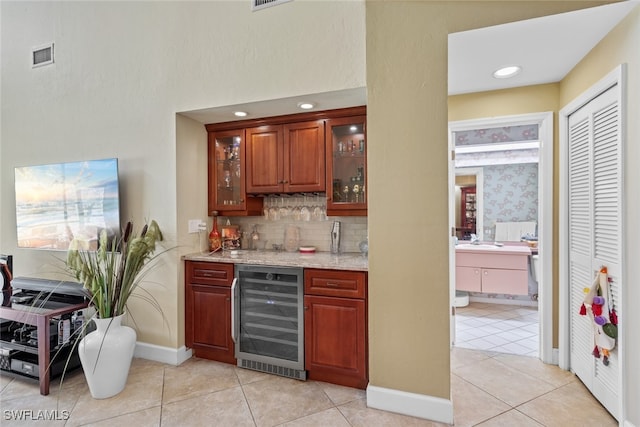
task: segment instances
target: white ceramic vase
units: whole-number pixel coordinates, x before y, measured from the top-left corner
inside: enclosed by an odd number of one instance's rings
[[[136,340],[136,332],[130,327],[121,325],[123,315],[117,317],[102,319],[94,318],[97,329],[84,337],[79,343],[78,352],[83,369],[92,397],[96,399],[105,399],[116,395],[122,391],[126,384],[129,370],[133,356]]]

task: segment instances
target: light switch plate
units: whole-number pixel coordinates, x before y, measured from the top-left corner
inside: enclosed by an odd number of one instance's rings
[[[198,233],[200,229],[200,224],[204,222],[200,219],[192,219],[188,221],[188,233]]]

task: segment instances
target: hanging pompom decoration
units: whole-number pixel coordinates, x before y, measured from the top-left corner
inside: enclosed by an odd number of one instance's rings
[[[594,348],[593,352],[592,353],[595,358],[600,358],[600,354],[597,344]]]
[[[602,351],[603,355],[603,364],[606,366],[610,365],[609,364],[609,352],[607,349],[603,349]]]
[[[595,323],[600,326],[605,326],[603,325],[607,324],[607,320],[604,316],[598,315],[594,317],[594,319]]]
[[[617,313],[616,313],[615,309],[611,309],[610,312],[610,321],[613,325],[617,325],[618,323]]]

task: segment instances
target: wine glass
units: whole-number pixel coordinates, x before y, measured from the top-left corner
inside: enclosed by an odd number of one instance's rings
[[[265,221],[269,221],[270,217],[269,210],[269,204],[268,204],[270,199],[268,197],[264,197],[263,202],[263,217]]]
[[[278,209],[280,219],[286,219],[289,214],[289,209],[284,205],[285,199],[284,201],[284,197],[280,197],[280,204],[279,211]]]
[[[322,213],[322,209],[321,202],[318,195],[315,196],[314,204],[312,212],[312,216],[314,221],[321,221],[323,216]]]
[[[279,214],[279,210],[276,205],[276,200],[274,197],[270,197],[270,199],[269,218],[273,221],[278,221],[280,218]]]
[[[295,221],[300,221],[301,219],[301,210],[300,206],[301,202],[301,198],[296,196],[295,201],[295,205],[292,211],[292,216]]]
[[[307,198],[308,197],[304,196],[304,204],[301,209],[300,216],[301,216],[301,220],[306,221],[310,221],[311,217],[311,213],[309,208],[307,205]]]

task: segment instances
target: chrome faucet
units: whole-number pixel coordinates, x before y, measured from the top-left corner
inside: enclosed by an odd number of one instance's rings
[[[477,245],[480,244],[480,240],[477,235],[472,233],[470,236],[471,242],[471,244]]]

